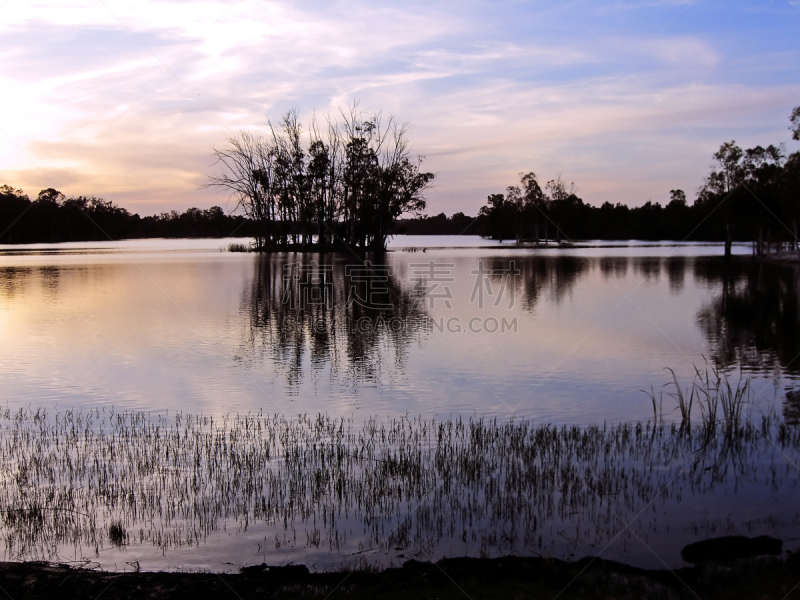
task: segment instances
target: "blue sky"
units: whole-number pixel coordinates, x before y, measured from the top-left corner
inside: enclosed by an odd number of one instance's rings
[[[544,182],[560,172],[589,203],[667,201],[670,189],[683,188],[692,199],[709,167],[714,149],[730,138],[745,146],[785,142],[788,152],[800,149],[788,134],[788,114],[800,101],[800,2],[484,2],[473,0],[414,2],[231,2],[70,1],[52,2],[0,1],[0,182],[22,188],[31,195],[51,185],[69,194],[98,194],[140,213],[228,204],[225,195],[199,188],[213,168],[209,153],[232,130],[261,128],[294,106],[306,120],[357,100],[365,110],[380,110],[409,122],[414,151],[426,156],[425,167],[437,173],[436,187],[429,194],[429,213],[476,212],[489,193],[500,192],[522,172],[535,171]]]

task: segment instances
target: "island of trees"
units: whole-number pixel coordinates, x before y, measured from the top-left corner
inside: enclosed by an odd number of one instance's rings
[[[397,219],[405,213],[420,215],[426,206],[424,194],[433,182],[434,174],[421,171],[422,157],[411,158],[406,126],[391,117],[384,121],[380,114],[366,115],[354,104],[349,111],[340,111],[340,119],[335,121],[328,117],[323,126],[314,118],[305,132],[295,110],[289,111],[277,125],[270,122],[267,136],[257,132],[242,132],[228,136],[226,144],[213,152],[223,174],[210,177],[207,187],[217,187],[231,192],[241,209],[256,226],[255,244],[257,249],[297,245],[323,250],[338,247],[358,248],[382,251]]]
[[[595,207],[581,200],[574,185],[559,175],[543,183],[534,172],[521,174],[519,184],[491,196],[475,218],[464,214],[425,216],[426,194],[435,176],[422,170],[423,157],[411,156],[407,127],[392,118],[382,119],[380,114],[364,115],[355,105],[335,119],[314,120],[304,129],[295,111],[290,111],[276,124],[270,123],[266,133],[245,131],[233,134],[213,153],[220,170],[205,185],[230,192],[237,208],[229,215],[218,206],[142,217],[101,198],[82,196],[68,198],[56,189],[43,189],[33,201],[22,190],[0,185],[0,244],[77,241],[156,237],[252,237],[256,251],[286,248],[326,251],[343,249],[384,250],[389,234],[473,234],[502,240],[541,243],[586,239],[699,240],[752,241],[759,255],[776,243],[797,247],[797,222],[800,218],[800,151],[786,156],[782,145],[742,149],[733,141],[724,143],[713,156],[714,163],[691,206],[683,189],[672,189],[667,205],[649,202],[635,209],[620,203]],[[790,115],[792,138],[800,141],[800,105]]]
[[[54,242],[149,237],[219,237],[235,235],[253,237],[256,251],[281,248],[331,250],[344,248],[383,251],[398,217],[404,214],[421,215],[426,205],[424,194],[434,180],[434,174],[420,170],[423,158],[411,156],[406,126],[393,118],[383,119],[380,114],[364,115],[355,104],[336,121],[327,118],[323,127],[314,119],[305,131],[295,111],[289,111],[276,126],[270,123],[268,133],[243,131],[229,136],[223,146],[214,150],[220,173],[209,178],[206,187],[228,190],[236,201],[235,215],[226,215],[219,206],[204,210],[193,208],[181,214],[174,212],[143,218],[100,198],[82,196],[69,198],[53,188],[42,190],[33,202],[22,190],[0,186],[0,243]]]

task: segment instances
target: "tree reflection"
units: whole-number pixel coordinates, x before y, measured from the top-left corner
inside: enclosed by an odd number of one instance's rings
[[[568,256],[556,257],[528,256],[519,256],[511,258],[494,258],[491,262],[492,280],[499,285],[508,272],[517,271],[515,293],[522,295],[522,306],[525,310],[532,311],[538,302],[544,298],[559,303],[568,293],[572,291],[579,280],[589,272],[590,263],[588,259]]]
[[[796,425],[800,423],[800,389],[796,389],[794,390],[789,390],[786,394],[784,405],[784,417],[787,423]]]
[[[685,282],[686,263],[687,263],[686,257],[680,256],[673,256],[666,259],[666,270],[669,282],[670,290],[675,293],[679,293],[683,290]]]
[[[394,267],[379,256],[361,262],[330,254],[296,253],[277,253],[257,257],[252,285],[245,293],[243,305],[249,317],[246,339],[254,357],[267,357],[284,371],[289,387],[296,390],[307,376],[314,378],[328,366],[334,378],[358,388],[363,383],[380,381],[383,365],[391,365],[402,371],[408,345],[425,334],[430,328],[422,301],[397,279]]]
[[[747,369],[767,371],[777,366],[793,373],[800,372],[800,296],[798,289],[800,278],[797,267],[746,260],[729,262],[711,260],[695,262],[695,278],[719,290],[711,302],[705,305],[698,313],[697,320],[712,349],[711,353],[714,362],[723,367],[741,366]]]
[[[447,308],[445,319],[455,316],[466,322],[472,314],[450,313],[449,292],[444,293],[445,285],[436,288],[434,272],[447,272],[454,264],[431,262],[415,258],[375,257],[362,263],[348,256],[308,253],[273,253],[256,258],[254,277],[243,297],[243,309],[247,314],[245,343],[247,360],[253,364],[262,359],[268,359],[282,372],[291,391],[298,392],[302,383],[329,371],[334,380],[354,389],[373,383],[386,383],[386,377],[403,372],[409,344],[437,331],[444,334],[442,317],[433,308]],[[533,310],[542,297],[558,303],[589,270],[591,261],[585,258],[520,256],[514,257],[493,257],[455,270],[450,281],[476,278],[478,270],[486,276],[486,308],[511,309],[520,299],[523,310]],[[420,284],[413,275],[430,264],[432,278]],[[407,280],[401,279],[399,273],[411,276]],[[468,298],[457,298],[464,303]]]

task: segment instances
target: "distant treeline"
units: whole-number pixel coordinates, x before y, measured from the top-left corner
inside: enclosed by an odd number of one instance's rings
[[[488,234],[485,217],[481,216],[477,218],[468,216],[461,212],[457,212],[448,218],[444,212],[434,216],[426,216],[410,219],[398,219],[393,230],[396,234],[419,235],[484,235]]]
[[[733,141],[724,143],[713,156],[714,164],[691,206],[683,189],[671,190],[668,205],[650,202],[635,208],[607,202],[598,207],[587,204],[560,175],[542,185],[534,172],[521,175],[520,185],[509,186],[504,194],[492,194],[475,218],[460,213],[400,219],[403,214],[419,215],[425,207],[424,195],[434,175],[420,171],[421,158],[411,161],[405,128],[392,121],[382,126],[379,116],[363,117],[355,108],[341,123],[328,122],[328,130],[321,133],[313,122],[310,128],[312,143],[306,150],[300,144],[302,130],[293,111],[287,114],[278,127],[270,127],[270,138],[246,131],[229,138],[225,147],[214,154],[225,170],[207,184],[231,191],[245,215],[227,215],[218,207],[202,210],[196,208],[142,217],[101,198],[81,196],[68,198],[55,189],[42,190],[34,201],[20,190],[0,185],[0,244],[161,237],[254,237],[259,249],[292,245],[334,249],[345,244],[355,247],[382,249],[389,234],[472,235],[525,241],[595,239],[754,241],[761,253],[763,243],[797,243],[797,223],[800,219],[800,151],[786,157],[782,145],[742,149]],[[793,140],[800,140],[800,105],[790,115]]]
[[[205,210],[191,208],[182,213],[175,211],[158,215],[142,217],[101,198],[81,196],[67,198],[60,192],[51,188],[41,191],[33,201],[21,190],[3,184],[0,188],[0,244],[37,243],[46,243],[76,241],[97,241],[138,238],[171,237],[248,237],[254,234],[252,223],[243,216],[226,215],[222,209],[216,206]]]
[[[508,187],[505,194],[492,194],[480,212],[484,220],[476,224],[479,233],[498,239],[519,239],[523,240],[556,239],[733,240],[756,242],[761,253],[762,242],[797,242],[797,223],[800,218],[800,151],[785,157],[782,146],[756,147],[744,150],[731,141],[723,144],[713,156],[714,166],[702,185],[693,204],[689,207],[684,191],[677,189],[670,192],[670,202],[665,206],[649,201],[641,207],[631,208],[625,205],[606,203],[598,208],[585,203],[576,193],[575,184],[565,182],[560,175],[542,186],[534,172],[521,175],[520,185]],[[793,110],[790,119],[793,139],[800,140],[800,105]]]

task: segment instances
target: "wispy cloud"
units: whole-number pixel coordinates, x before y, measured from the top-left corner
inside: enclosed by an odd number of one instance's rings
[[[211,168],[208,154],[230,129],[262,127],[292,106],[305,115],[328,112],[355,99],[369,99],[366,108],[388,111],[411,123],[415,151],[427,156],[426,166],[440,175],[431,199],[431,210],[475,212],[489,192],[504,189],[520,171],[533,170],[548,178],[558,171],[577,182],[581,195],[590,202],[664,200],[672,187],[694,190],[707,169],[710,149],[732,136],[744,144],[782,141],[789,109],[800,101],[800,83],[794,39],[800,11],[752,13],[734,4],[697,7],[683,3],[548,3],[420,2],[402,5],[376,2],[322,3],[255,2],[101,2],[10,2],[0,13],[0,85],[4,91],[0,128],[13,142],[0,135],[0,179],[34,194],[60,175],[59,187],[68,193],[98,193],[142,212],[224,203],[224,198],[198,188]],[[34,167],[18,148],[22,149],[47,176]]]

